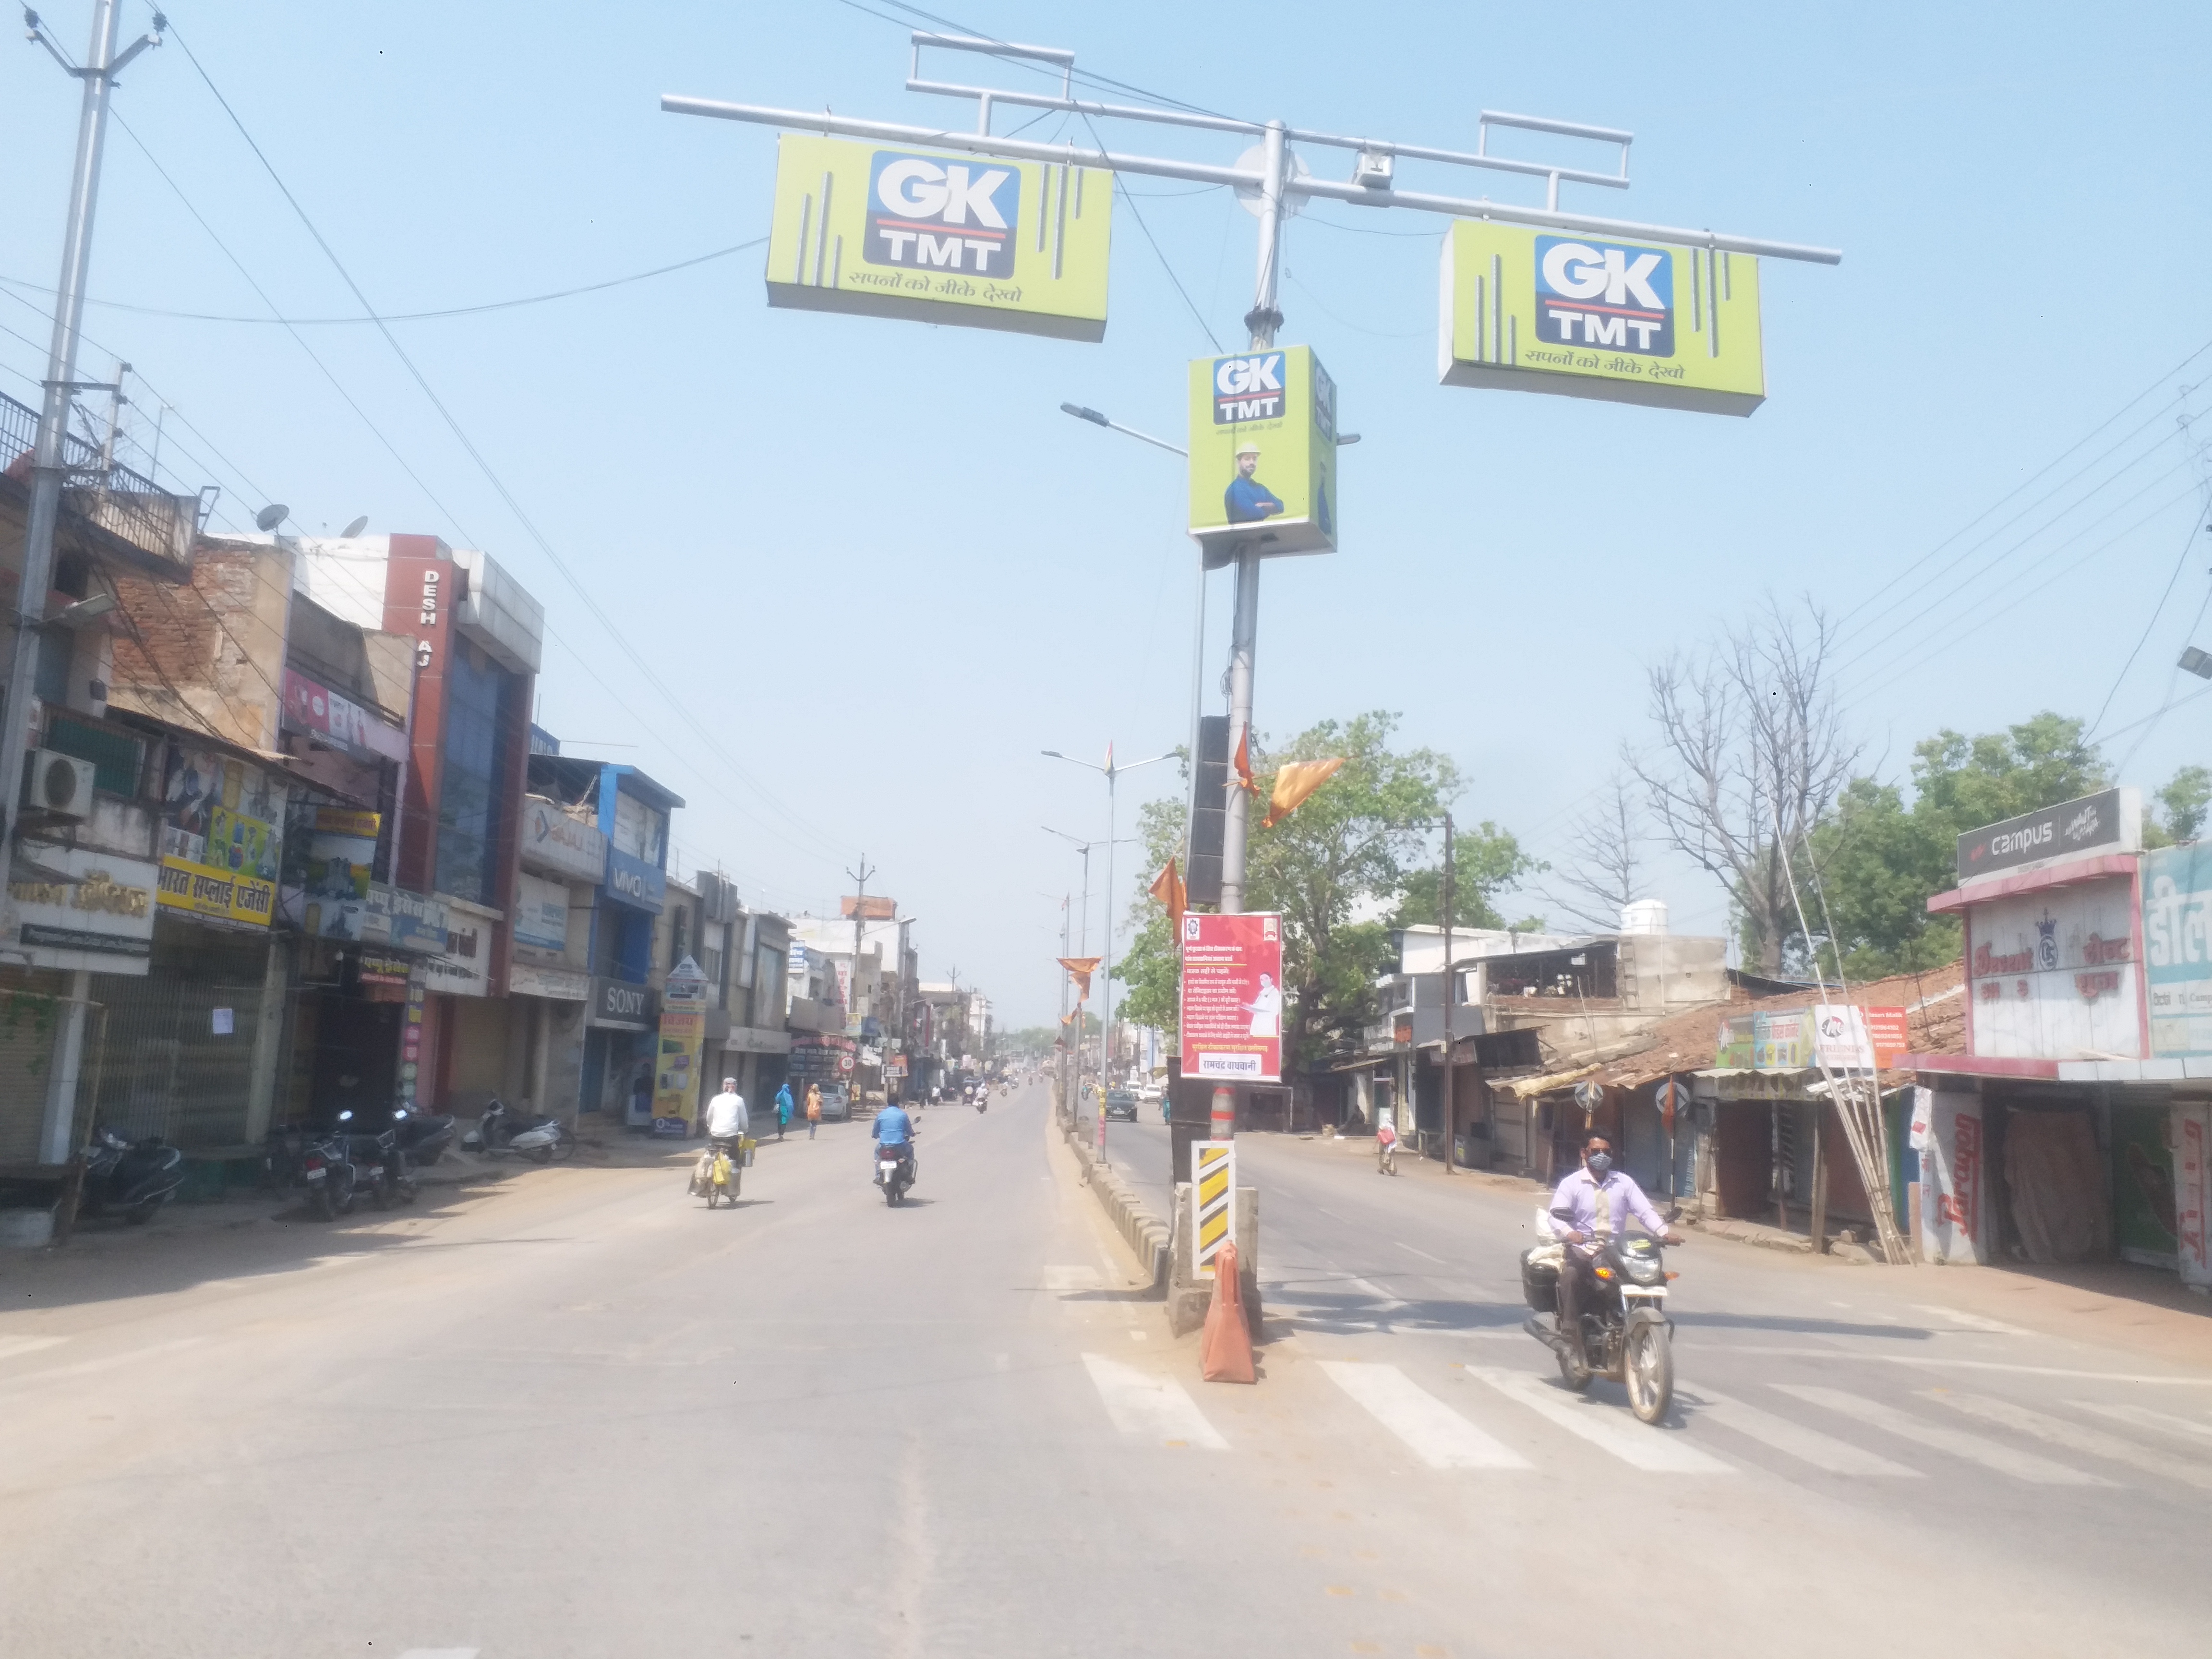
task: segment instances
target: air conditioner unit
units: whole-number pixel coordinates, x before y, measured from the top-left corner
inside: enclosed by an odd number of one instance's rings
[[[71,818],[89,818],[93,810],[95,768],[92,762],[41,748],[33,753],[27,804],[31,809]]]

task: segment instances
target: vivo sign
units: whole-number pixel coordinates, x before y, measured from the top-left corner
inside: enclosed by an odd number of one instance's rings
[[[629,906],[658,914],[665,908],[665,877],[660,869],[610,846],[607,852],[603,885],[609,896]]]

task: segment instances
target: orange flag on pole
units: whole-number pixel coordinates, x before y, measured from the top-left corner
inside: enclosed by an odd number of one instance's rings
[[[1091,974],[1097,969],[1102,958],[1094,957],[1077,958],[1058,958],[1059,963],[1076,979],[1079,1000],[1087,1000]]]
[[[1261,829],[1271,828],[1288,815],[1346,764],[1343,757],[1312,761],[1286,763],[1274,775],[1268,813],[1262,822]]]
[[[1257,794],[1260,790],[1253,775],[1249,755],[1249,727],[1241,729],[1233,758],[1236,787],[1250,793]]]
[[[1151,885],[1148,891],[1168,909],[1171,922],[1171,938],[1180,940],[1182,917],[1187,907],[1187,895],[1185,884],[1179,872],[1176,859],[1171,855],[1164,869]]]

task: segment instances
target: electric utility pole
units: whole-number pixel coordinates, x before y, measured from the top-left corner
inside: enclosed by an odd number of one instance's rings
[[[859,861],[860,867],[857,872],[848,867],[846,872],[856,884],[856,895],[854,902],[854,951],[850,981],[848,1019],[856,1024],[860,1018],[861,954],[865,921],[866,884],[880,868],[869,866],[863,853]]]
[[[1452,816],[1449,811],[1443,816],[1443,857],[1441,887],[1443,960],[1442,1019],[1443,1066],[1442,1090],[1442,1115],[1444,1135],[1446,1173],[1455,1171],[1455,1104],[1454,1089],[1454,1009],[1455,986],[1453,969],[1454,938],[1455,873],[1454,826]]]
[[[81,111],[42,408],[34,444],[31,491],[5,699],[0,710],[0,834],[12,848],[38,680],[40,628],[52,582],[55,537],[65,474],[65,443],[71,396],[79,387],[74,377],[109,100],[118,74],[145,49],[159,45],[167,21],[157,9],[152,32],[117,52],[118,0],[94,0],[93,28],[85,65],[73,65],[47,36],[35,11],[24,14],[28,35],[83,84]]]

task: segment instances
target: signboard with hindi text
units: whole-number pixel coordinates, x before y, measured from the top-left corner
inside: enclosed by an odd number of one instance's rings
[[[1219,1081],[1272,1083],[1280,1081],[1283,1012],[1281,916],[1267,913],[1227,915],[1187,912],[1182,921],[1180,1022],[1182,1076]]]
[[[781,136],[767,268],[770,306],[865,314],[1097,342],[1105,330],[1113,182],[1109,173],[1063,164],[1017,161],[799,134]]]
[[[1335,386],[1309,347],[1293,345],[1196,359],[1189,365],[1188,532],[1201,541],[1209,566],[1224,562],[1234,544],[1254,543],[1263,556],[1329,552],[1338,545],[1337,400]]]
[[[275,915],[284,800],[264,769],[216,750],[173,744],[167,757],[159,841],[161,871],[157,902],[163,908],[234,926],[266,927]]]
[[[1765,398],[1758,260],[1744,254],[1460,219],[1443,238],[1438,377],[1446,385],[1514,390],[1747,416]]]
[[[699,1073],[705,1030],[708,987],[704,975],[695,961],[687,955],[670,974],[662,990],[653,1075],[653,1131],[658,1136],[688,1137],[698,1100]]]
[[[2142,912],[2151,1054],[2162,1058],[2212,1054],[2212,846],[2199,842],[2146,854],[2142,864]]]

